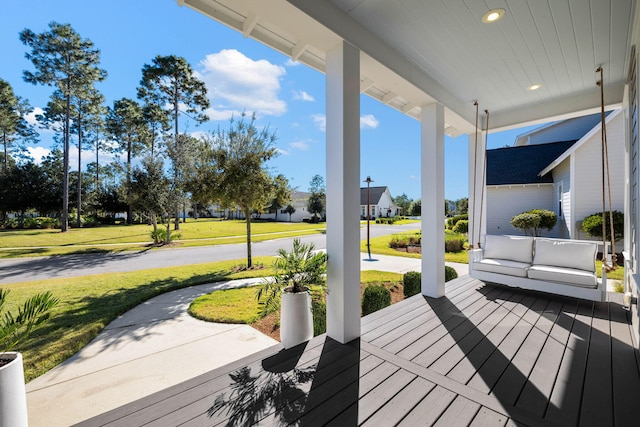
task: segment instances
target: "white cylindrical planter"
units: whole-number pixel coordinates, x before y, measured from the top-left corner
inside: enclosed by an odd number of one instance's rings
[[[313,322],[311,306],[311,297],[308,292],[294,293],[283,291],[282,295],[280,321],[280,336],[283,346],[288,349],[313,338]]]
[[[0,367],[0,427],[28,427],[28,418],[22,356],[21,353],[13,352],[0,353],[0,358],[13,360],[8,364]]]

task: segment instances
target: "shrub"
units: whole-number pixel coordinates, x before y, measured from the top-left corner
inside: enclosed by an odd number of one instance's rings
[[[395,223],[397,219],[398,218],[392,217],[388,217],[390,218],[384,217],[379,217],[381,218],[377,218],[375,221],[376,224],[388,224],[390,225]]]
[[[166,238],[166,229],[163,227],[159,227],[155,230],[151,231],[150,235],[154,242],[154,244],[159,244],[165,242]]]
[[[589,236],[596,237],[602,237],[602,212],[585,217],[582,223],[582,228]],[[617,211],[613,211],[612,214],[613,218],[614,234],[615,241],[618,241],[624,237],[624,213]],[[605,215],[606,239],[611,242],[610,218],[609,220],[608,211]]]
[[[468,220],[468,214],[464,214],[460,215],[457,215],[452,217],[448,219],[446,224],[448,229],[452,229],[460,220]]]
[[[391,305],[391,293],[386,287],[378,285],[370,285],[365,288],[362,300],[362,312],[363,316],[370,314],[376,311]]]
[[[445,282],[455,279],[459,276],[458,275],[456,271],[453,267],[447,266],[445,266]]]
[[[421,289],[421,274],[422,273],[418,272],[411,271],[404,274],[403,279],[403,284],[404,290],[403,288],[404,297],[407,298],[411,296],[415,295],[419,293]]]
[[[464,248],[464,240],[462,239],[457,239],[453,238],[455,239],[449,239],[445,240],[445,252],[458,252],[463,250]]]
[[[452,231],[463,234],[468,233],[468,220],[460,220],[453,226]]]
[[[551,230],[557,224],[557,215],[552,211],[541,209],[532,209],[532,210],[513,216],[510,222],[513,227],[524,231],[526,235],[536,236],[540,236],[541,229]]]
[[[312,312],[313,320],[314,336],[320,335],[326,332],[326,305],[323,301],[317,300],[314,297],[312,300]]]
[[[389,243],[389,247],[394,249],[401,248],[406,248],[407,244],[407,242],[406,238],[397,236],[393,236],[390,241]]]

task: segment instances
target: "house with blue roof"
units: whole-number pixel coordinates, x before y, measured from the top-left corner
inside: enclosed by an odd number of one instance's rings
[[[552,231],[543,231],[544,236],[577,239],[590,239],[581,229],[582,220],[587,216],[602,211],[602,191],[601,132],[600,113],[551,123],[519,136],[513,147],[486,150],[486,234],[521,234],[522,232],[512,227],[510,221],[513,216],[531,209],[545,209],[553,211],[558,215],[558,223]],[[605,120],[607,138],[613,210],[624,211],[624,177],[625,171],[624,150],[624,119],[622,110],[615,110],[608,113]]]

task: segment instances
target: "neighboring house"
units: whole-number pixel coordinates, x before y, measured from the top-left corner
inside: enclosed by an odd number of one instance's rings
[[[367,213],[368,200],[369,200],[370,212],[370,218],[373,219],[380,217],[393,217],[401,214],[401,209],[393,203],[389,189],[385,186],[378,186],[368,188],[363,186],[360,190],[361,219],[366,219]]]
[[[531,209],[548,209],[558,214],[558,223],[552,231],[542,231],[544,236],[578,239],[590,238],[581,230],[581,222],[585,217],[602,210],[601,126],[600,113],[550,124],[518,137],[514,147],[487,150],[486,191],[486,234],[522,234],[510,225],[510,219],[515,215]],[[606,116],[607,138],[613,209],[624,211],[624,119],[622,110],[614,110]]]
[[[308,192],[294,191],[290,194],[292,198],[290,204],[296,209],[289,219],[289,215],[286,211],[287,206],[286,205],[281,208],[277,216],[278,221],[302,222],[303,219],[311,218],[312,215],[308,212],[308,200],[311,194]],[[271,214],[266,216],[268,218],[276,216]],[[265,215],[261,216],[265,218]]]

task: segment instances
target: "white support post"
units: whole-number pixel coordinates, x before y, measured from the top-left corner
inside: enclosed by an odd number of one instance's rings
[[[346,42],[342,43],[327,53],[326,68],[326,80],[327,94],[326,98],[327,176],[327,252],[328,256],[327,273],[327,335],[343,344],[360,337],[360,162],[360,130],[359,126],[360,108],[360,51]]]
[[[444,108],[442,104],[435,103],[421,107],[421,190],[422,204],[421,208],[422,224],[422,276],[421,289],[423,295],[431,297],[441,297],[445,295],[444,274]]]

